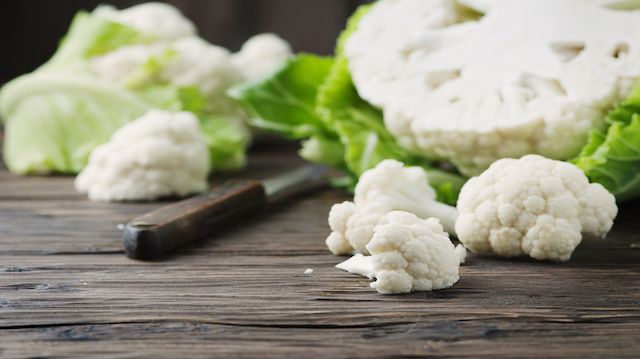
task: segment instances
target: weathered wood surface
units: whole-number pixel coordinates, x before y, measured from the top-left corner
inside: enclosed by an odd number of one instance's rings
[[[461,270],[461,280],[452,288],[436,292],[384,297],[368,288],[368,281],[333,268],[340,259],[329,254],[323,243],[328,231],[325,218],[331,204],[347,197],[331,190],[287,204],[278,210],[252,219],[242,225],[160,261],[140,262],[125,258],[117,225],[160,204],[112,204],[92,203],[73,191],[71,177],[19,178],[0,171],[0,357],[98,357],[111,358],[134,357],[178,358],[185,357],[310,357],[422,357],[515,358],[531,357],[640,358],[640,211],[637,205],[625,205],[613,232],[606,240],[588,239],[580,246],[571,262],[563,264],[538,263],[526,260],[503,260],[473,256]],[[292,167],[300,161],[279,149],[262,149],[253,155],[252,167],[243,175],[260,177]],[[306,267],[315,269],[312,274],[304,274]]]

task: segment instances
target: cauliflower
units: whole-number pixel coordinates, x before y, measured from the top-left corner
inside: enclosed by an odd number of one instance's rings
[[[385,215],[381,224],[375,227],[373,239],[367,246],[368,251],[372,254],[369,258],[358,254],[336,267],[361,275],[376,278],[375,282],[371,283],[371,287],[384,294],[408,293],[414,291],[428,291],[451,287],[459,278],[459,269],[461,261],[460,253],[454,246],[438,220],[434,218],[423,220],[410,213],[399,211],[392,211]]]
[[[289,44],[275,34],[265,33],[254,36],[244,43],[241,49],[238,53],[234,54],[232,60],[237,69],[242,73],[245,81],[255,81],[273,72],[292,56],[292,50]]]
[[[230,52],[224,48],[210,44],[204,40],[196,37],[192,37],[179,40],[173,44],[172,49],[178,54],[173,58],[169,60],[167,66],[163,69],[160,76],[165,81],[175,85],[184,86],[197,86],[203,95],[219,102],[229,104],[232,100],[225,95],[227,89],[241,81],[241,76],[239,72],[232,64]]]
[[[135,76],[144,70],[144,64],[154,58],[161,57],[165,48],[164,46],[152,45],[132,45],[119,48],[104,55],[95,57],[90,60],[89,65],[92,72],[99,77],[109,82],[123,85],[127,85]]]
[[[582,238],[582,233],[597,236],[605,236],[611,228],[617,213],[615,197],[599,184],[590,184],[581,170],[569,163],[551,160],[538,155],[529,155],[518,159],[503,159],[496,162],[482,174],[469,180],[462,189],[457,206],[459,213],[455,227],[458,239],[470,250],[477,253],[494,253],[501,256],[511,257],[525,254],[539,260],[567,261]]]
[[[639,13],[617,1],[547,0],[381,0],[362,17],[355,32],[346,41],[345,52],[353,80],[361,97],[384,111],[385,125],[403,148],[427,158],[452,161],[465,175],[477,175],[498,159],[536,153],[555,159],[569,159],[576,155],[586,142],[589,131],[605,127],[605,115],[611,106],[629,95],[633,83],[640,78],[640,47],[636,46],[640,28]]]
[[[197,37],[187,37],[168,44],[135,45],[125,46],[104,55],[93,58],[90,63],[93,73],[106,80],[123,84],[139,86],[140,84],[155,80],[177,86],[196,86],[204,96],[215,99],[226,98],[225,91],[233,85],[241,81],[241,76],[231,62],[231,54],[224,48],[210,44]],[[144,65],[152,61],[160,66],[150,71]]]
[[[566,261],[580,242],[583,234],[603,236],[610,230],[617,213],[615,197],[599,184],[591,184],[581,170],[570,163],[548,159],[538,155],[529,155],[519,159],[503,159],[496,162],[482,174],[469,180],[463,187],[456,208],[435,201],[435,196],[427,181],[426,175],[421,168],[404,168],[400,161],[386,160],[373,169],[365,172],[357,186],[354,202],[345,202],[334,205],[329,214],[329,225],[332,231],[326,240],[327,247],[335,254],[369,253],[368,243],[372,240],[375,226],[383,222],[387,213],[396,210],[407,211],[421,218],[434,217],[443,223],[447,232],[455,234],[465,247],[476,253],[492,253],[508,257],[526,254],[538,260]],[[460,245],[456,249],[462,263],[467,253]]]
[[[100,6],[95,13],[108,19],[131,27],[143,32],[150,33],[160,37],[166,40],[173,40],[196,35],[196,29],[192,22],[182,15],[178,9],[170,5],[162,3],[151,2],[138,5],[122,10],[118,10],[110,6]]]
[[[151,110],[141,117],[116,131],[109,142],[96,148],[92,153],[88,164],[75,180],[75,187],[79,192],[88,193],[90,200],[108,201],[152,200],[160,197],[176,195],[181,196],[204,191],[208,188],[207,179],[210,167],[208,150],[204,139],[200,132],[198,121],[192,113],[186,112],[173,113],[156,110]]]
[[[329,222],[332,232],[327,238],[326,243],[329,249],[336,255],[356,252],[365,254],[369,253],[366,247],[373,235],[373,228],[384,220],[384,216],[390,211],[401,210],[412,213],[422,218],[434,217],[443,219],[444,228],[448,231],[453,231],[457,209],[436,201],[436,192],[429,185],[426,172],[421,167],[409,167],[405,168],[401,162],[394,160],[385,160],[378,164],[375,168],[365,171],[362,175],[355,189],[354,202],[344,202],[333,206],[329,214]]]

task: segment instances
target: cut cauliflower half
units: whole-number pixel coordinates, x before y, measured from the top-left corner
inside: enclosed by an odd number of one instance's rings
[[[328,247],[335,255],[355,253],[369,254],[366,246],[373,236],[374,227],[382,222],[387,213],[396,210],[406,211],[423,218],[435,217],[440,219],[447,231],[453,231],[457,212],[455,208],[436,201],[436,192],[428,183],[427,173],[421,167],[404,167],[403,163],[395,160],[384,160],[372,169],[365,171],[361,176],[355,190],[354,203],[349,201],[334,205],[331,209],[329,215],[329,225],[332,231],[326,241]]]
[[[182,196],[205,191],[208,186],[207,179],[210,167],[209,154],[205,140],[200,132],[198,120],[192,113],[186,112],[173,113],[156,110],[151,110],[141,117],[116,131],[109,142],[96,148],[91,154],[89,163],[76,179],[75,186],[79,192],[88,193],[90,200],[103,201],[128,201],[151,200],[167,196]]]
[[[273,72],[281,66],[292,56],[293,52],[289,43],[278,36],[270,33],[265,33],[253,36],[243,44],[241,50],[233,55],[232,62],[241,73],[246,81],[256,81]]]
[[[550,0],[380,0],[360,21],[357,29],[346,42],[345,51],[354,82],[361,97],[383,110],[385,125],[401,145],[410,151],[427,158],[452,161],[465,175],[477,175],[497,159],[535,153],[562,160],[575,156],[586,142],[589,131],[604,127],[605,115],[612,105],[629,95],[633,83],[640,78],[640,13],[618,1]]]
[[[96,14],[104,17],[116,22],[126,25],[143,32],[154,34],[165,40],[173,40],[196,35],[196,29],[193,23],[182,14],[178,9],[171,5],[157,2],[149,2],[127,8],[128,9],[118,10],[111,6],[101,6],[96,10]]]
[[[458,281],[459,277],[460,258],[448,236],[437,219],[431,218],[424,220],[410,213],[398,211],[393,211],[385,215],[383,224],[376,226],[373,238],[367,246],[377,281],[371,283],[371,287],[384,294],[408,293],[414,291],[431,291],[450,287]]]
[[[469,180],[462,189],[458,202],[459,215],[455,227],[458,238],[468,250],[478,253],[492,253],[507,257],[526,255],[539,260],[567,261],[580,242],[583,234],[603,237],[610,231],[618,211],[614,196],[599,184],[591,184],[580,169],[570,163],[548,159],[538,155],[528,155],[519,159],[503,159],[495,162],[482,174]]]

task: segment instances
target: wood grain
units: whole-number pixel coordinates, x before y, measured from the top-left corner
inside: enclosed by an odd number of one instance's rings
[[[625,205],[611,235],[605,240],[587,238],[569,263],[557,264],[473,256],[461,270],[461,280],[452,289],[393,297],[380,295],[368,288],[368,281],[332,268],[342,259],[329,254],[324,245],[327,212],[332,203],[348,198],[342,193],[330,190],[288,203],[277,210],[249,220],[161,261],[141,262],[125,258],[121,246],[121,235],[116,226],[161,204],[114,204],[92,203],[73,191],[71,177],[19,178],[0,171],[0,357],[98,357],[107,358],[146,357],[167,358],[188,357],[255,358],[299,357],[326,358],[346,357],[377,358],[390,357],[543,358],[640,358],[640,230],[638,205]],[[259,147],[252,155],[252,166],[242,177],[265,177],[299,164],[290,147]],[[315,269],[312,274],[304,274],[306,267]],[[219,183],[227,178],[213,178]]]

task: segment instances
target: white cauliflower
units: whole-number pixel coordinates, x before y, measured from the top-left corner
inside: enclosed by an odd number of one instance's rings
[[[361,176],[355,190],[354,202],[344,202],[333,206],[329,214],[329,222],[332,232],[326,240],[327,247],[336,255],[356,252],[365,254],[369,253],[366,246],[373,236],[373,228],[384,220],[384,216],[390,211],[399,210],[410,212],[422,218],[436,217],[442,219],[444,227],[447,231],[453,231],[456,214],[455,208],[436,201],[436,192],[430,187],[426,173],[421,167],[404,167],[401,162],[394,160],[385,160],[378,164],[375,168],[365,171]]]
[[[90,199],[98,201],[124,201],[147,200],[176,195],[181,196],[204,191],[208,188],[207,177],[210,169],[208,148],[200,132],[198,120],[192,113],[186,112],[173,113],[156,110],[151,110],[141,117],[116,131],[109,142],[96,148],[92,153],[88,164],[75,180],[75,187],[79,192],[88,193]]]
[[[423,157],[452,161],[466,176],[478,174],[498,159],[536,153],[555,159],[568,159],[576,155],[585,143],[589,130],[603,128],[607,111],[615,104],[629,95],[633,83],[640,78],[640,46],[636,46],[640,27],[640,14],[624,2],[607,0],[381,0],[361,19],[356,30],[346,42],[345,53],[354,82],[361,97],[383,110],[385,124],[401,146]]]
[[[371,287],[384,294],[405,293],[416,291],[427,291],[448,288],[458,281],[459,277],[460,258],[448,236],[437,219],[433,218],[423,220],[410,213],[397,211],[386,214],[383,223],[375,228],[373,239],[367,246],[368,251],[372,254],[371,260],[377,281],[371,283]]]
[[[156,2],[149,2],[127,8],[128,9],[118,10],[110,6],[101,6],[96,10],[96,14],[128,26],[143,32],[154,34],[165,40],[172,40],[196,35],[196,29],[192,22],[182,15],[178,9],[170,5]]]
[[[245,81],[255,81],[271,73],[281,66],[286,60],[292,56],[292,50],[290,46],[286,41],[274,34],[266,33],[255,35],[244,43],[240,51],[234,54],[232,60],[237,69],[242,73]]]
[[[503,159],[495,162],[482,174],[469,180],[462,189],[458,201],[459,214],[455,227],[458,239],[470,250],[477,253],[492,253],[507,257],[526,255],[539,260],[566,261],[580,242],[583,234],[605,236],[612,227],[617,210],[614,196],[599,184],[591,184],[581,170],[570,163],[551,160],[538,155],[529,155],[518,159]]]
[[[456,235],[465,247],[476,253],[494,253],[501,256],[511,257],[525,254],[540,260],[566,261],[580,242],[583,234],[603,236],[610,230],[618,211],[614,196],[599,184],[590,184],[582,171],[570,163],[548,159],[538,155],[529,155],[519,159],[503,159],[496,162],[482,174],[469,180],[464,186],[459,196],[457,209],[435,201],[435,195],[428,185],[426,175],[421,168],[404,168],[400,162],[389,160],[382,162],[375,168],[364,173],[356,188],[354,203],[349,201],[334,205],[329,214],[329,222],[332,232],[326,240],[327,247],[335,254],[369,253],[367,245],[373,236],[375,226],[381,223],[388,212],[396,210],[406,211],[423,218],[434,217],[442,222],[447,232]],[[466,252],[463,247],[457,247],[460,261],[464,263]]]
[[[171,43],[156,43],[148,45],[137,45],[125,46],[104,55],[93,58],[90,62],[90,66],[95,74],[106,80],[127,85],[138,85],[154,81],[180,86],[195,86],[207,97],[215,99],[227,98],[225,93],[228,88],[241,81],[241,75],[232,63],[230,52],[224,48],[210,44],[197,37],[187,37]],[[143,66],[150,61],[154,61],[159,67],[153,71],[149,71]]]
[[[126,86],[133,80],[149,80],[147,79],[136,79],[135,76],[140,74],[144,75],[144,64],[153,58],[157,58],[162,56],[165,49],[165,45],[131,45],[122,47],[103,55],[92,58],[89,62],[89,66],[93,73],[104,80]]]
[[[239,83],[242,79],[240,74],[231,61],[231,54],[227,49],[213,45],[197,37],[190,37],[179,40],[172,45],[171,49],[176,52],[175,56],[168,61],[167,65],[161,72],[161,78],[168,83],[181,86],[196,86],[207,97],[223,103],[232,101],[226,94],[226,90],[235,84]]]

